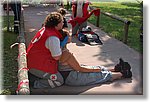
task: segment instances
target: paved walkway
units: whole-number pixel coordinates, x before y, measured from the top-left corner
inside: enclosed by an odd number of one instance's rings
[[[142,73],[143,69],[142,64],[142,55],[140,54],[136,51],[130,48],[123,43],[109,36],[99,28],[98,28],[93,25],[89,24],[92,28],[94,31],[98,33],[103,43],[103,45],[90,46],[90,45],[82,43],[76,39],[72,39],[72,42],[67,46],[70,51],[73,52],[80,64],[95,65],[103,65],[109,68],[113,67],[117,62],[118,64],[118,60],[121,56],[125,61],[127,61],[130,63],[132,68],[133,76],[132,80],[130,79],[117,80],[111,83],[86,86],[75,87],[63,85],[63,86],[53,89],[35,89],[31,88],[31,94],[142,94],[142,89],[143,91],[142,84]],[[31,39],[41,26],[44,19],[49,12],[57,10],[52,5],[48,7],[28,7],[24,8],[25,29],[25,33],[26,43],[28,45]],[[67,16],[69,19],[69,14]]]

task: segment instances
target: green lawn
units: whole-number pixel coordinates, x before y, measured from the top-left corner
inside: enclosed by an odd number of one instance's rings
[[[140,41],[140,31],[142,16],[141,18],[140,6],[139,4],[135,2],[136,3],[115,2],[94,2],[96,3],[92,3],[92,7],[93,6],[97,8],[99,8],[104,12],[108,12],[121,17],[122,18],[126,19],[130,21],[131,21],[131,23],[129,27],[128,38],[128,43],[127,45],[141,53],[142,53],[143,49],[142,44]],[[111,36],[116,38],[117,39],[121,41],[123,41],[124,28],[124,24],[119,21],[115,20],[101,14],[100,21],[100,27]],[[91,18],[90,16],[89,22],[95,24],[95,19],[96,19],[93,15]]]
[[[4,63],[3,70],[3,85],[5,92],[7,89],[7,92],[11,93],[9,94],[14,94],[17,87],[17,67],[18,69],[17,62],[17,56],[18,52],[17,47],[16,47],[12,49],[10,49],[11,44],[13,44],[16,40],[17,36],[16,34],[4,31],[4,48],[3,59]]]
[[[2,17],[3,19],[2,18],[3,26],[2,25],[3,32],[2,30],[3,36],[3,67],[2,71],[3,75],[2,74],[3,78],[3,92],[1,93],[0,94],[15,94],[15,90],[16,92],[18,82],[16,81],[18,80],[17,77],[17,69],[18,67],[17,62],[18,48],[17,46],[12,49],[10,49],[10,47],[14,42],[15,44],[18,35],[12,32],[7,32],[6,29],[7,31],[7,26],[6,17]],[[11,15],[10,20],[13,21],[13,17]]]

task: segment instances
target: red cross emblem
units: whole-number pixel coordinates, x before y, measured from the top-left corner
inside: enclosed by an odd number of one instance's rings
[[[53,73],[50,77],[51,80],[57,80],[57,76],[54,74]]]

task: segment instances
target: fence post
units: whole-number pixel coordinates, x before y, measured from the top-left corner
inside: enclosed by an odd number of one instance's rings
[[[100,23],[99,25],[100,17],[100,13],[97,17],[96,24],[97,27],[99,27]],[[89,6],[90,10],[94,10],[95,8],[90,6],[90,8]]]
[[[9,1],[7,0],[7,31],[10,31],[9,28],[10,28],[10,24],[9,13]]]
[[[128,33],[130,21],[128,21],[124,23],[124,39],[123,40],[126,45],[128,41]]]

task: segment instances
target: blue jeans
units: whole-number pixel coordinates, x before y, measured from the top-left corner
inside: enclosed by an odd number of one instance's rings
[[[86,73],[74,71],[71,71],[68,76],[65,82],[65,84],[73,86],[89,85],[95,84],[99,84],[104,83],[111,80],[112,76],[112,75],[111,71],[108,71],[107,68],[106,68],[102,66],[98,66],[99,68],[101,68],[101,72],[96,72]],[[97,66],[83,66],[85,67],[92,68],[97,67]]]

